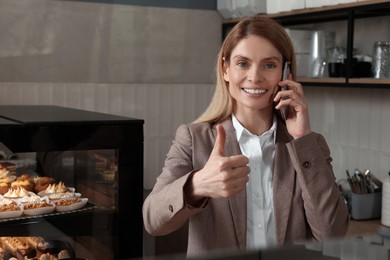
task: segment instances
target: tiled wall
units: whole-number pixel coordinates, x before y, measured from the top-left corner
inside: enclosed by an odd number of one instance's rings
[[[145,188],[150,189],[153,185],[156,177],[159,173],[177,127],[181,123],[191,122],[202,112],[207,105],[211,97],[213,89],[213,84],[113,84],[39,83],[0,83],[0,104],[51,104],[119,115],[141,118],[145,120],[144,132],[145,136]],[[312,130],[323,133],[328,142],[332,153],[334,170],[337,178],[343,180],[346,176],[345,170],[353,171],[356,167],[362,170],[367,168],[379,177],[385,178],[390,170],[390,101],[390,90],[378,89],[307,87],[304,92],[309,103]]]
[[[321,132],[326,138],[328,142],[332,153],[334,170],[338,179],[345,179],[347,168],[351,173],[356,168],[362,170],[369,169],[377,176],[385,179],[390,171],[390,89],[385,89],[367,88],[363,89],[357,88],[330,88],[308,87],[304,90],[310,106],[311,122],[313,130]]]

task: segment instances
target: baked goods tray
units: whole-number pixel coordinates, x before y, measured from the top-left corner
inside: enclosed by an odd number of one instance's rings
[[[24,214],[18,217],[6,218],[0,218],[0,224],[6,222],[12,221],[27,220],[39,219],[49,217],[61,216],[66,215],[71,215],[79,213],[90,212],[98,208],[97,206],[91,203],[87,202],[85,206],[81,208],[78,209],[61,212],[54,212],[46,214],[32,215],[26,215]]]

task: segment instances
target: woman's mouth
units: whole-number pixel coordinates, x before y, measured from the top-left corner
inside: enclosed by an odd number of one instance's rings
[[[242,88],[243,91],[249,94],[263,94],[268,90],[262,89],[254,89],[246,88]]]

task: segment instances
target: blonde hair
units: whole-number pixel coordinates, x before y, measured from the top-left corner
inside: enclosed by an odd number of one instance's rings
[[[283,62],[289,61],[292,75],[294,80],[296,73],[296,64],[295,55],[292,43],[284,28],[276,21],[270,18],[262,16],[255,16],[242,19],[233,27],[226,37],[218,54],[216,68],[216,85],[212,99],[207,109],[193,122],[211,122],[216,123],[224,120],[232,114],[233,110],[233,100],[228,91],[228,84],[224,79],[224,60],[227,64],[229,62],[232,51],[241,40],[251,35],[259,36],[268,39],[278,50],[282,54]]]

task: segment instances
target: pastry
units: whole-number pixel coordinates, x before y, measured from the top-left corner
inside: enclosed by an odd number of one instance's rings
[[[14,179],[16,180],[11,183],[11,188],[23,187],[25,189],[29,191],[33,191],[34,189],[35,184],[34,183],[34,179],[33,177],[28,175],[29,174],[24,174]]]
[[[77,203],[81,201],[80,198],[76,198],[72,199],[69,199],[56,201],[55,204],[57,206],[68,206],[72,204]]]
[[[8,192],[8,191],[10,187],[10,183],[4,182],[0,182],[0,194],[3,195]]]
[[[39,177],[35,179],[35,183],[34,192],[39,193],[39,192],[44,190],[48,188],[48,186],[55,183],[55,182],[54,178],[45,176],[43,177]]]
[[[73,192],[63,192],[61,193],[55,193],[51,194],[48,196],[49,200],[54,201],[62,199],[74,199],[80,196],[78,195],[81,195]]]
[[[24,206],[24,210],[34,209],[48,207],[53,207],[53,205],[48,203],[45,201],[41,201],[38,203],[33,203],[27,204]]]
[[[58,254],[58,259],[66,259],[71,258],[70,253],[66,250],[61,250]]]
[[[12,175],[14,176],[16,173],[16,168],[15,164],[14,164],[7,162],[3,162],[1,163],[0,164],[0,177],[4,177]]]
[[[3,195],[6,193],[11,186],[11,183],[14,178],[14,176],[2,176],[4,177],[0,177],[0,194]]]
[[[9,175],[10,174],[9,170],[8,170],[5,168],[0,168],[0,177],[5,177]]]
[[[55,187],[57,193],[60,193],[68,191],[68,187],[62,182],[58,182],[60,183]]]
[[[45,193],[47,194],[60,193],[68,191],[70,189],[62,182],[57,183],[59,184],[51,184],[45,189]]]
[[[30,194],[27,190],[23,188],[18,186],[19,187],[13,188],[11,187],[4,195],[4,197],[12,199],[21,198],[26,196],[30,196]]]
[[[27,246],[26,248],[18,248],[16,251],[15,255],[17,259],[34,259],[32,258],[36,256],[36,251],[32,249]]]
[[[16,237],[2,237],[2,242],[4,246],[4,249],[10,251],[15,257],[19,249],[19,253],[22,254],[26,253],[27,254],[29,247],[27,243],[23,241],[22,241]]]
[[[19,207],[17,204],[1,204],[0,207],[0,212],[4,212],[17,211],[21,211],[20,205]]]
[[[59,259],[55,256],[48,253],[41,255],[39,259],[40,260],[57,260]]]
[[[30,237],[25,237],[26,242],[30,245],[31,248],[35,249],[36,253],[36,258],[39,259],[41,255],[48,253],[48,249],[51,248],[49,244],[43,237],[37,236],[28,236]]]
[[[11,183],[11,188],[15,188],[13,189],[20,187],[25,189],[29,191],[33,191],[33,187],[34,187],[32,182],[30,182],[27,180],[21,180],[19,181],[15,181]]]

